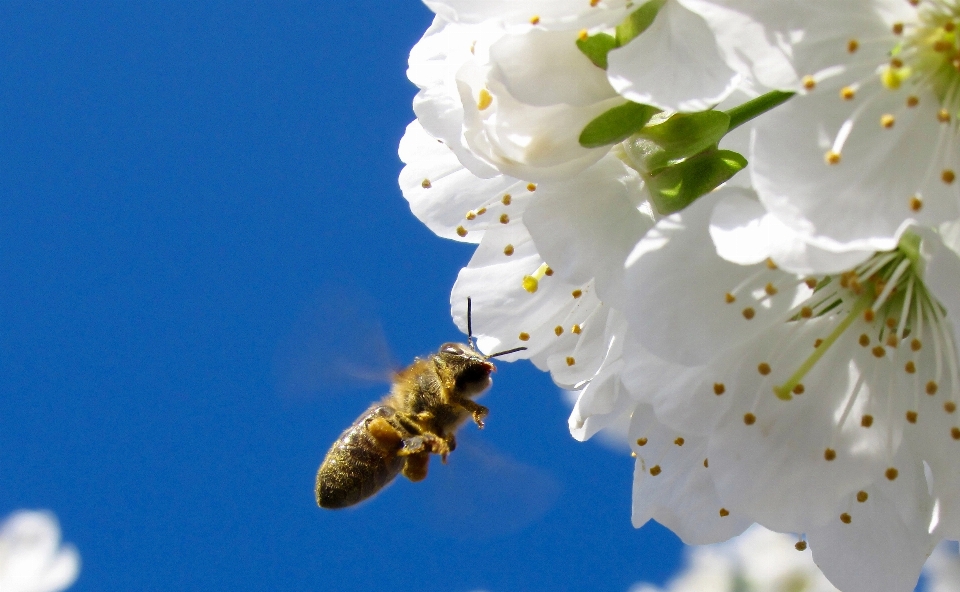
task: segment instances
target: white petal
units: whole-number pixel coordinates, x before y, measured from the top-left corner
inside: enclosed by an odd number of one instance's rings
[[[938,106],[932,95],[921,95],[920,104],[911,109],[902,108],[911,89],[887,91],[864,107],[843,146],[840,163],[827,165],[824,155],[833,148],[834,140],[853,108],[840,99],[836,88],[821,83],[813,94],[797,97],[757,121],[750,158],[753,183],[765,207],[785,224],[821,248],[834,251],[856,249],[889,250],[895,246],[898,234],[905,221],[914,219],[927,226],[960,217],[960,188],[940,182],[939,172],[947,161],[960,162],[960,156],[938,153],[937,137],[944,129],[936,119]],[[880,126],[880,117],[887,113],[898,113],[895,125],[888,130]],[[909,207],[913,196],[923,197],[923,208],[919,213]]]
[[[720,349],[732,347],[742,339],[748,339],[755,333],[745,333],[743,311],[747,306],[756,310],[756,317],[750,321],[757,331],[781,318],[793,305],[800,286],[780,286],[780,295],[775,298],[745,298],[727,305],[724,295],[746,279],[763,272],[762,268],[732,264],[718,257],[708,231],[709,220],[718,196],[711,194],[701,198],[681,212],[660,220],[641,240],[627,259],[624,283],[636,304],[626,312],[629,322],[640,331],[641,343],[657,356],[690,366],[705,365]]]
[[[745,265],[756,264],[769,258],[786,271],[799,274],[828,274],[837,273],[853,268],[873,255],[874,251],[851,250],[844,252],[833,252],[818,248],[804,241],[802,237],[766,211],[756,198],[756,194],[750,190],[725,186],[717,191],[722,197],[713,212],[710,224],[710,234],[720,256],[729,261]]]
[[[409,202],[412,212],[429,228],[439,236],[455,240],[478,243],[482,238],[487,221],[495,221],[500,212],[496,209],[504,195],[521,196],[527,193],[526,184],[507,176],[498,176],[488,179],[480,179],[465,168],[447,146],[435,139],[425,132],[419,122],[415,120],[409,125],[400,143],[399,152],[400,159],[406,164],[399,175],[399,183],[404,196]],[[471,221],[466,218],[467,212],[475,212],[485,207],[492,211],[486,217],[480,216]],[[456,230],[462,226],[467,232],[462,237]]]
[[[524,34],[506,34],[490,47],[491,78],[500,82],[511,96],[520,102],[533,106],[548,106],[560,104],[575,106],[584,106],[615,97],[616,93],[607,81],[606,73],[582,53],[577,46],[577,32],[547,31],[534,29]]]
[[[624,262],[634,245],[653,224],[652,218],[640,212],[635,205],[636,196],[642,195],[642,184],[637,174],[611,155],[584,172],[565,182],[541,183],[537,190],[537,199],[525,213],[525,222],[540,253],[562,277],[573,283],[583,283],[594,277],[602,301],[612,305],[618,304]]]
[[[896,463],[900,470],[899,476],[893,481],[883,478],[864,490],[868,495],[867,501],[861,503],[853,499],[838,508],[837,515],[821,527],[808,530],[807,534],[815,561],[832,583],[845,592],[873,592],[880,590],[895,592],[914,591],[922,566],[938,540],[927,533],[930,505],[922,464],[919,460],[903,453]],[[839,515],[844,512],[852,519],[849,524],[842,522]]]
[[[71,545],[60,546],[60,528],[52,515],[46,512],[20,511],[10,516],[0,529],[0,590],[12,592],[57,592],[66,588],[74,582],[79,572],[79,555]]]
[[[637,456],[633,494],[633,525],[639,528],[651,518],[669,528],[687,544],[706,544],[725,540],[742,532],[752,522],[743,516],[735,514],[721,515],[722,503],[713,484],[711,468],[703,466],[707,457],[705,441],[670,429],[658,422],[652,408],[641,403],[635,410],[630,430],[631,446]]]
[[[436,13],[452,21],[475,23],[489,20],[500,21],[508,25],[530,25],[531,21],[536,17],[537,26],[552,29],[564,29],[577,30],[599,25],[614,26],[623,19],[632,3],[622,0],[606,0],[598,6],[592,6],[584,0],[484,0],[480,2],[473,0],[425,0],[425,4]]]
[[[726,65],[719,52],[712,32],[701,17],[675,2],[668,2],[660,11],[651,26],[625,46],[611,51],[608,56],[608,74],[611,85],[622,95],[633,102],[649,104],[667,109],[683,111],[707,110],[733,92],[740,77]]]

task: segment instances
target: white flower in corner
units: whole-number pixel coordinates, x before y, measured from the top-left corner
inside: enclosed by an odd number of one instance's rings
[[[902,226],[907,219],[931,226],[960,217],[960,181],[956,180],[960,160],[960,3],[955,0],[879,0],[833,3],[828,10],[810,10],[809,3],[799,0],[760,3],[726,0],[751,15],[767,32],[767,44],[753,48],[757,77],[774,86],[800,93],[785,105],[758,119],[750,158],[753,183],[767,209],[795,231],[807,235],[809,241],[826,250],[867,249],[880,251],[894,249]]]
[[[79,570],[79,555],[72,545],[61,545],[59,527],[54,516],[48,512],[20,511],[11,515],[0,527],[0,589],[4,592],[56,592],[66,589],[76,580]]]
[[[954,321],[960,314],[960,232],[948,225],[939,232],[915,227],[905,231],[894,250],[859,255],[861,260],[842,272],[798,275],[781,269],[769,258],[748,266],[722,260],[723,240],[738,241],[729,227],[716,248],[709,232],[716,204],[733,190],[719,190],[676,215],[664,219],[642,239],[629,260],[626,279],[636,306],[624,313],[640,344],[657,356],[689,369],[676,374],[673,384],[648,387],[628,365],[644,355],[627,347],[625,381],[634,394],[652,405],[658,420],[682,436],[706,438],[704,459],[724,510],[778,531],[804,533],[823,572],[843,591],[912,590],[926,557],[940,539],[960,539],[960,371]],[[745,226],[740,241],[757,234],[756,228]],[[770,245],[760,243],[755,254],[758,259]]]
[[[686,569],[670,582],[663,592],[837,592],[815,565],[809,552],[798,552],[797,541],[791,536],[773,532],[758,526],[754,526],[738,537],[725,543],[688,549]],[[661,592],[660,588],[645,584],[633,587],[631,592]]]

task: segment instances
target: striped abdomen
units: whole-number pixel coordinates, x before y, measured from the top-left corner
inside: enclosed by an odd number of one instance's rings
[[[328,452],[317,474],[316,495],[318,506],[326,508],[343,508],[357,503],[375,494],[395,477],[401,470],[405,461],[396,455],[402,444],[386,443],[374,437],[369,428],[370,422],[379,417],[386,419],[390,424],[399,427],[395,419],[395,410],[390,406],[380,405],[372,408],[358,418],[356,422],[341,435]]]

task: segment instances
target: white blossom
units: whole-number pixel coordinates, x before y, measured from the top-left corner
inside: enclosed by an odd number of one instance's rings
[[[825,578],[816,566],[802,543],[798,547],[796,538],[754,526],[735,539],[718,544],[687,549],[685,569],[662,589],[646,584],[636,585],[630,592],[739,592],[837,592],[836,588]]]
[[[4,592],[56,592],[66,589],[76,580],[79,570],[79,555],[73,545],[61,545],[59,527],[54,516],[48,512],[30,511],[19,511],[8,517],[0,527],[0,589]]]

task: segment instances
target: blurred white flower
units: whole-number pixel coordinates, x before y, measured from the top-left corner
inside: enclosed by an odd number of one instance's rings
[[[0,592],[55,592],[66,589],[76,580],[79,570],[79,554],[71,544],[61,545],[59,525],[52,513],[37,511],[18,511],[10,516],[0,527]]]
[[[731,592],[838,592],[816,567],[808,551],[798,551],[796,538],[767,530],[759,526],[754,526],[736,538],[724,543],[687,549],[686,568],[663,589],[647,584],[641,584],[633,587],[630,592]]]
[[[960,592],[960,556],[957,551],[957,543],[941,543],[934,551],[925,565],[926,585],[923,589],[927,592]]]

